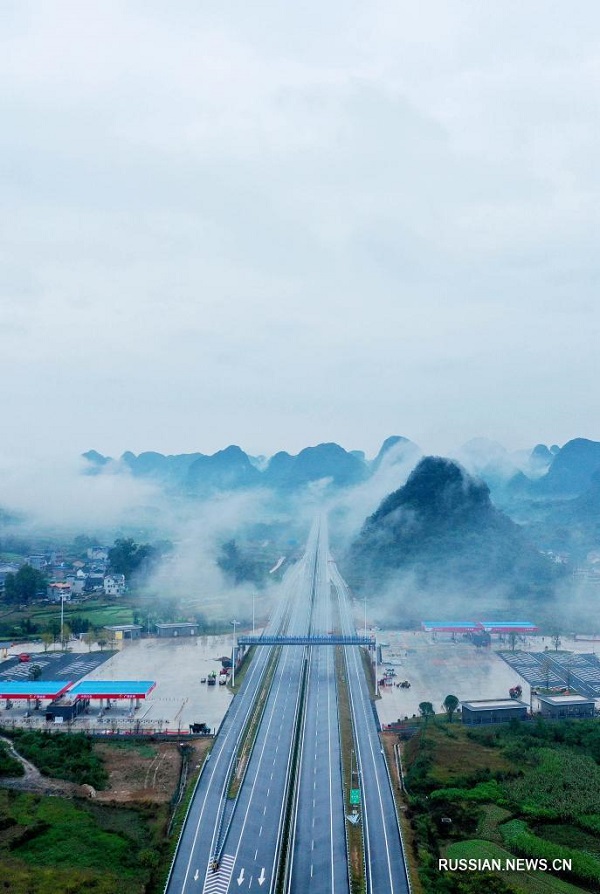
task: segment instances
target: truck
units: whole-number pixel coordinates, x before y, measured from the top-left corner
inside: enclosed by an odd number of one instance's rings
[[[196,722],[189,725],[190,733],[198,735],[210,735],[210,729],[205,722]]]

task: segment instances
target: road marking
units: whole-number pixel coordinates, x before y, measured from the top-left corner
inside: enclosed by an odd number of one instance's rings
[[[254,860],[256,861],[258,852],[258,849],[256,849],[255,854]]]
[[[259,831],[259,838],[262,834],[263,828],[262,824]]]
[[[243,882],[244,880],[244,868],[242,868],[239,876],[237,879],[237,883],[239,887]]]
[[[262,886],[266,879],[265,873],[265,869],[266,868],[262,867],[260,876],[257,880],[260,886],[261,885]]]
[[[232,855],[223,855],[220,862],[219,869],[215,872],[212,871],[209,864],[203,888],[203,894],[224,894],[228,891],[230,882],[234,867],[235,859]]]

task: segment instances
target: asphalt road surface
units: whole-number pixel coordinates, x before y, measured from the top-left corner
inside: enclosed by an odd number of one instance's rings
[[[331,647],[285,646],[280,650],[253,747],[236,800],[226,797],[238,748],[263,680],[269,652],[267,647],[258,648],[241,689],[229,709],[197,785],[166,889],[167,894],[222,894],[234,891],[274,892],[281,863],[286,865],[285,881],[287,894],[345,894],[349,891],[334,655]],[[409,892],[394,802],[358,647],[345,648],[362,794],[361,812],[366,846],[368,894],[401,894]],[[287,573],[278,611],[265,632],[290,634],[325,633],[332,624],[331,582],[336,590],[343,632],[354,633],[345,585],[329,557],[326,524],[318,521],[312,528],[304,557]]]
[[[368,894],[406,894],[410,891],[394,800],[370,695],[359,647],[345,647],[350,697],[361,794],[361,817],[364,839]],[[343,633],[355,633],[351,617],[347,588],[334,563],[329,562],[333,583],[339,598],[341,626]]]

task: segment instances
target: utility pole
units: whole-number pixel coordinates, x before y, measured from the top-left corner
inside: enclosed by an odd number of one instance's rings
[[[236,626],[240,623],[238,620],[234,620],[230,623],[233,625],[232,644],[232,688],[236,687],[235,686],[235,640]]]

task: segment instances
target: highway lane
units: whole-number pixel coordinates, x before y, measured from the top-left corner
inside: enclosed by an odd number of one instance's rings
[[[224,796],[228,786],[232,761],[237,750],[237,745],[253,708],[270,652],[268,647],[256,649],[254,658],[238,694],[233,700],[216,738],[208,761],[204,767],[196,788],[177,849],[165,894],[199,894],[203,889],[208,866],[215,844],[215,836]],[[302,562],[294,566],[283,581],[283,595],[267,629],[280,632],[288,605],[298,591],[298,579],[304,572]]]
[[[309,669],[301,747],[297,797],[294,807],[288,889],[289,894],[347,894],[349,887],[339,733],[337,691],[333,647],[310,647],[309,652]],[[326,524],[322,519],[317,556],[314,605],[311,634],[326,634],[332,627],[331,589],[329,580],[327,531]]]
[[[395,805],[371,699],[359,647],[344,647],[348,672],[348,682],[353,720],[357,763],[359,768],[361,795],[361,815],[363,827],[368,894],[407,894],[410,890]],[[333,585],[338,594],[342,632],[349,634],[355,632],[350,610],[347,587],[335,564],[330,560],[329,567]]]
[[[282,650],[248,768],[223,851],[223,860],[227,867],[228,878],[222,873],[224,885],[217,887],[208,876],[204,894],[223,894],[231,890],[244,891],[253,887],[271,893],[276,884],[292,759],[297,716],[300,707],[302,674],[307,660],[307,648],[300,646],[286,646]],[[302,574],[298,576],[294,608],[288,626],[288,634],[306,633],[309,628],[312,606],[314,569],[318,530],[313,526],[303,563]]]

